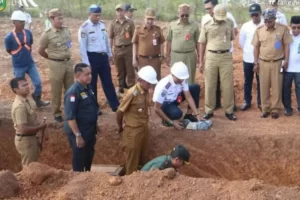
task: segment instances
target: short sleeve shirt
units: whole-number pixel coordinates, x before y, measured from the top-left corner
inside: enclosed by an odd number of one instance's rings
[[[115,47],[116,46],[130,45],[132,43],[132,39],[134,32],[135,27],[133,21],[129,19],[125,19],[125,20],[122,24],[119,20],[115,20],[110,23],[109,30],[109,38],[113,39],[114,43]]]
[[[167,168],[171,168],[172,167],[171,158],[169,155],[162,155],[164,156],[160,156],[150,161],[144,165],[141,169],[141,171],[150,171],[154,169],[157,169],[162,170]]]
[[[179,94],[183,93],[181,92],[189,91],[189,86],[187,80],[184,80],[182,84],[176,84],[174,83],[172,75],[169,75],[165,77],[158,82],[155,88],[153,96],[153,101],[161,104],[165,102],[175,102]]]

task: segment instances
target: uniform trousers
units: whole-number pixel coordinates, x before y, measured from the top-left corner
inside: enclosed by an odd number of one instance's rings
[[[63,86],[64,88],[65,93],[74,82],[74,76],[73,63],[71,60],[65,61],[57,61],[49,60],[50,72],[51,92],[51,96],[52,112],[54,116],[54,117],[58,117],[62,115],[61,108],[60,110],[61,104],[61,100]]]
[[[138,57],[138,61],[140,68],[148,65],[152,66],[155,70],[157,74],[157,80],[160,80],[161,78],[161,61],[160,57],[152,58],[147,58],[139,56]]]
[[[126,125],[125,126],[123,134],[124,145],[125,149],[126,159],[126,175],[128,175],[138,170],[139,165],[143,166],[147,162],[146,158],[148,150],[149,134],[148,124],[146,124],[141,126],[135,127],[133,127]]]
[[[283,104],[287,113],[292,113],[293,111],[291,104],[291,97],[292,89],[291,91],[292,86],[292,82],[294,81],[295,87],[295,91],[297,103],[298,108],[297,109],[299,113],[300,111],[300,73],[298,72],[286,72],[284,73],[283,86]]]
[[[18,152],[21,156],[22,164],[24,166],[26,166],[33,162],[37,162],[38,160],[38,152],[39,154],[38,142],[39,142],[37,137],[35,136],[15,136],[15,145]]]

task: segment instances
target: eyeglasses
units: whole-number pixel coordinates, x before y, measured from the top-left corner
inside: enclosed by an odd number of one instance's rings
[[[183,18],[188,18],[189,16],[189,14],[181,14],[180,17]]]
[[[292,26],[291,28],[292,30],[296,30],[296,29],[300,30],[300,26]]]
[[[260,15],[258,14],[251,14],[251,17],[258,17]]]

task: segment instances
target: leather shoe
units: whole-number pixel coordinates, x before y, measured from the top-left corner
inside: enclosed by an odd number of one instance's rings
[[[119,109],[117,108],[112,108],[112,111],[115,112]]]
[[[264,112],[261,114],[261,118],[266,118],[271,114],[268,112]]]
[[[241,107],[240,109],[241,111],[245,111],[251,107],[251,105],[249,104],[244,103]]]
[[[292,112],[288,112],[286,111],[284,112],[285,116],[292,116]]]
[[[207,120],[214,116],[214,114],[212,113],[210,114],[206,114],[202,117]]]
[[[259,105],[257,106],[260,111],[262,111],[262,109],[261,105]]]
[[[187,119],[191,121],[192,122],[197,122],[198,120],[196,117],[191,114],[185,114],[184,119]]]
[[[63,120],[62,116],[59,116],[54,118],[56,122],[61,123],[63,122]]]
[[[237,119],[235,115],[233,114],[235,113],[227,114],[229,113],[225,113],[225,115],[229,120],[236,121]]]
[[[273,120],[274,119],[278,119],[279,117],[279,113],[272,112],[271,115]]]

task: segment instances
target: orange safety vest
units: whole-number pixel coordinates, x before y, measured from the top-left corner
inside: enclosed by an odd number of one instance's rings
[[[15,28],[12,32],[15,40],[19,46],[18,47],[16,50],[12,50],[11,53],[13,55],[17,54],[22,48],[23,46],[28,50],[30,51],[31,49],[29,45],[28,47],[27,43],[26,45],[27,39],[26,33],[24,28],[23,31],[24,39],[24,43],[22,44],[17,36],[16,31],[15,33]]]

